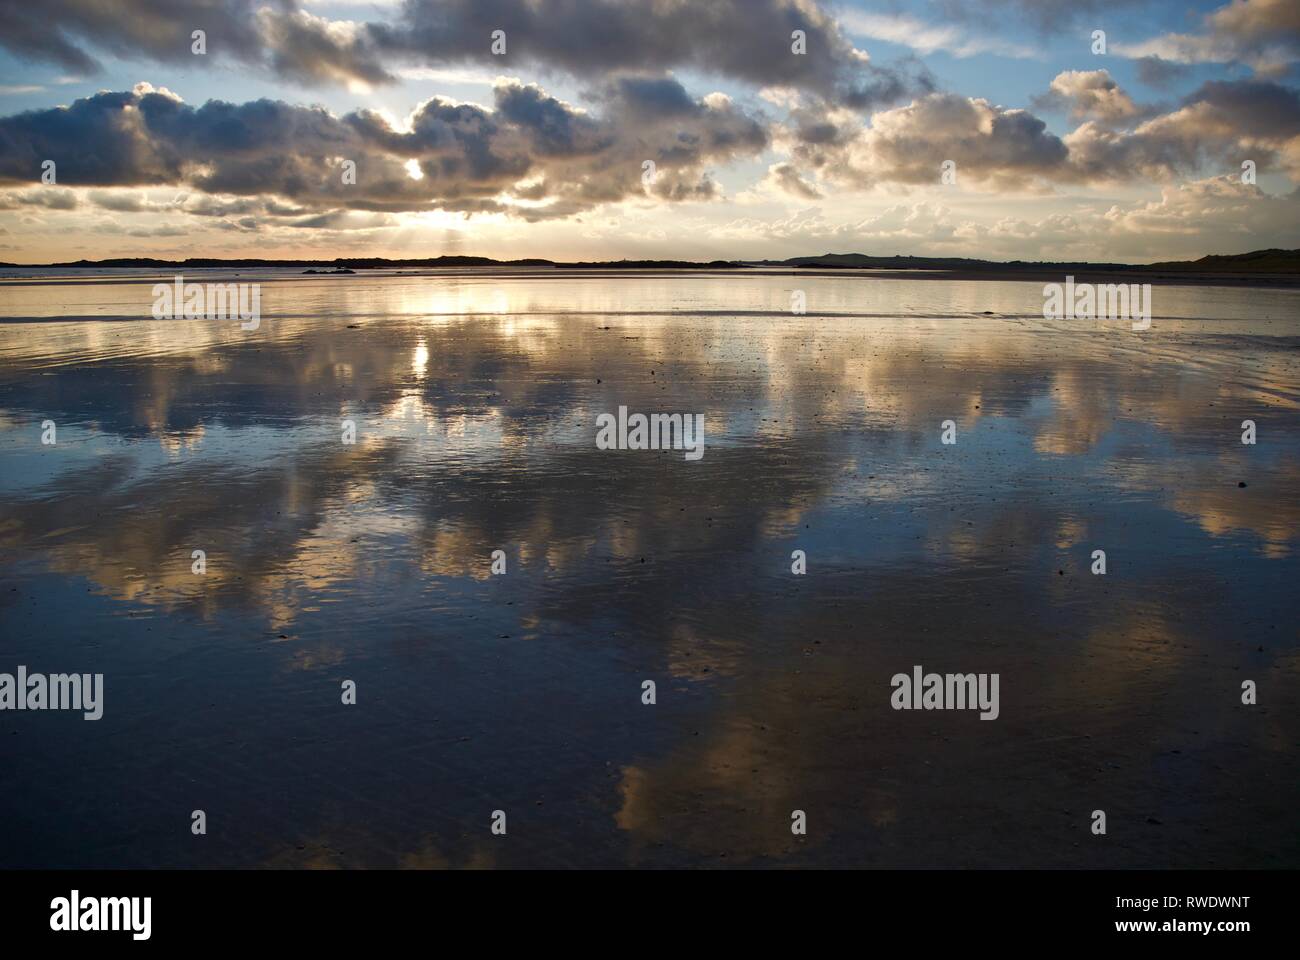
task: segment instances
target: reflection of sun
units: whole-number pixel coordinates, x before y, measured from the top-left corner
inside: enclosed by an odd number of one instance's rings
[[[201,424],[191,430],[174,430],[160,432],[159,443],[170,457],[174,458],[187,450],[196,449],[200,444],[205,434],[205,429]]]
[[[412,358],[412,371],[415,377],[422,380],[425,378],[429,354],[425,341],[421,339],[415,348]]]
[[[395,421],[430,422],[434,419],[434,411],[426,404],[422,394],[411,392],[406,392],[383,410],[382,419],[386,424]]]

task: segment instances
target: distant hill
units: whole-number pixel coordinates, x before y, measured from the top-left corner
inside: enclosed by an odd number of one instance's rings
[[[995,261],[977,259],[904,256],[883,257],[860,254],[826,254],[819,256],[798,257],[780,261],[759,261],[765,265],[785,265],[803,268],[848,269],[941,270],[967,273],[984,271],[1001,273],[1018,272],[1179,272],[1207,274],[1300,274],[1300,250],[1270,249],[1235,255],[1211,255],[1192,261],[1177,261],[1146,264],[1128,264],[1097,262]]]
[[[1034,270],[1049,270],[1055,272],[1072,269],[1104,270],[1109,271],[1134,269],[1133,265],[1110,263],[1066,262],[996,261],[968,258],[949,258],[894,255],[889,257],[858,254],[826,254],[819,256],[797,257],[782,261],[762,261],[766,265],[785,265],[799,267],[830,269],[883,269],[902,270],[993,271],[1000,272]]]
[[[1147,268],[1171,271],[1187,271],[1207,273],[1257,273],[1290,274],[1300,273],[1300,250],[1266,249],[1238,255],[1209,255],[1194,261],[1179,261],[1151,264]]]
[[[591,269],[614,268],[639,269],[647,268],[658,269],[731,269],[746,266],[739,262],[717,260],[706,262],[667,260],[622,260],[619,261],[569,262],[560,262],[553,265],[569,269]]]

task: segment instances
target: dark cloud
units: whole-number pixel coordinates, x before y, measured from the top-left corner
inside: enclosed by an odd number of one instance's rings
[[[357,213],[343,210],[336,210],[288,221],[284,225],[295,228],[341,230],[362,229],[371,229],[393,225],[395,221],[390,214]]]
[[[101,186],[146,184],[173,181],[181,173],[176,159],[157,150],[140,131],[139,117],[127,110],[141,100],[136,94],[104,92],[75,102],[69,107],[18,114],[0,121],[0,177],[16,181],[38,180],[42,162],[53,159],[57,181],[68,184]]]
[[[679,83],[669,78],[645,77],[625,77],[615,81],[615,93],[628,107],[641,117],[652,119],[659,119],[676,116],[690,115],[698,109],[698,105],[689,96]]]
[[[49,0],[36,4],[20,0],[0,0],[0,45],[20,59],[51,62],[79,73],[96,73],[101,67],[92,50],[128,60],[146,58],[160,62],[196,65],[207,59],[239,62],[266,68],[281,76],[307,84],[356,80],[368,83],[387,83],[396,79],[383,67],[384,53],[376,47],[368,25],[326,20],[298,8],[296,0]],[[193,31],[204,31],[205,53],[193,53]]]
[[[1300,94],[1294,89],[1266,81],[1213,81],[1207,83],[1185,99],[1184,106],[1201,109],[1202,114],[1215,120],[1217,126],[1229,126],[1234,132],[1245,136],[1263,138],[1287,138],[1300,134]]]
[[[267,63],[274,72],[306,84],[345,82],[355,80],[374,85],[394,82],[395,78],[384,66],[385,55],[375,45],[373,31],[366,25],[326,20],[301,10],[285,13],[265,11],[258,14]]]
[[[377,47],[420,63],[473,63],[514,66],[523,64],[561,70],[577,76],[596,77],[619,71],[652,72],[686,68],[723,75],[756,85],[791,87],[865,108],[914,90],[916,79],[868,63],[866,55],[855,49],[830,13],[813,0],[682,0],[672,3],[629,3],[622,0],[442,0],[408,0],[393,26],[371,25]],[[492,55],[490,38],[496,29],[506,32],[506,55]],[[792,52],[792,33],[803,30],[806,54]]]
[[[767,180],[779,189],[794,196],[807,200],[818,199],[823,196],[819,191],[800,176],[798,170],[790,163],[779,163],[772,166],[769,170]]]
[[[71,70],[90,73],[100,66],[87,47],[127,59],[145,56],[159,61],[178,62],[193,60],[191,33],[197,29],[205,30],[209,55],[254,62],[263,58],[262,28],[256,12],[267,0],[51,0],[33,3],[27,0],[0,0],[0,44],[18,58],[51,61]],[[269,10],[283,14],[289,3],[271,0]]]
[[[253,64],[305,85],[357,81],[373,84],[392,82],[394,65],[480,64],[498,68],[535,67],[602,81],[613,73],[653,73],[690,68],[756,85],[788,87],[859,108],[870,108],[934,89],[927,73],[916,65],[902,70],[875,65],[849,41],[830,12],[813,0],[675,0],[672,4],[615,0],[408,0],[387,19],[361,23],[328,20],[302,9],[297,0],[54,0],[35,5],[25,0],[0,0],[0,13],[5,24],[0,43],[18,57],[54,62],[83,73],[98,68],[93,51],[174,63],[195,61],[190,38],[195,28],[207,31],[207,57]],[[506,54],[492,54],[492,34],[505,31]],[[792,33],[803,31],[806,54],[792,51]],[[655,102],[652,90],[640,102]]]
[[[649,194],[667,200],[708,199],[719,192],[707,168],[760,153],[769,144],[765,126],[718,93],[693,101],[675,80],[659,78],[648,84],[614,83],[599,94],[604,111],[597,117],[518,81],[500,82],[492,109],[436,97],[422,104],[410,119],[409,129],[398,129],[374,112],[360,111],[337,117],[320,107],[302,107],[266,99],[240,104],[212,100],[196,108],[143,83],[130,93],[104,92],[56,109],[33,111],[0,119],[0,182],[32,183],[39,179],[43,159],[55,159],[60,186],[181,186],[200,192],[180,205],[199,216],[302,216],[309,227],[318,214],[346,210],[382,213],[438,209],[468,213],[505,211],[531,220],[577,214],[596,205]],[[104,193],[95,202],[123,212],[132,201]],[[355,162],[355,183],[344,183],[345,162]],[[653,162],[656,175],[644,182],[646,161]],[[672,102],[671,111],[647,107]]]
[[[1157,56],[1147,56],[1136,59],[1138,81],[1146,85],[1158,89],[1167,89],[1191,73],[1188,66],[1163,59]]]
[[[1065,139],[1070,149],[1071,166],[1081,180],[1167,179],[1208,169],[1239,171],[1242,160],[1253,160],[1261,171],[1274,168],[1286,170],[1294,177],[1300,177],[1300,93],[1267,81],[1215,82],[1205,84],[1177,109],[1144,122],[1130,132],[1121,133],[1105,130],[1093,123],[1084,124]]]
[[[1109,20],[1118,14],[1127,14],[1160,6],[1163,0],[935,0],[933,6],[947,20],[987,24],[1011,19],[1018,23],[1025,23],[1044,34],[1058,34],[1077,31],[1078,26],[1086,21],[1089,25],[1103,28],[1109,25],[1099,19],[1105,17]]]

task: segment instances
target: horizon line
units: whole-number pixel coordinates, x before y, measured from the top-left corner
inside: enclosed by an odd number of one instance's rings
[[[434,257],[400,258],[368,256],[342,256],[329,259],[236,257],[199,257],[173,258],[150,256],[117,257],[94,260],[85,259],[39,263],[0,262],[0,269],[78,268],[189,267],[196,269],[230,267],[256,268],[322,267],[372,269],[393,266],[490,266],[551,267],[569,269],[617,268],[704,269],[736,269],[753,266],[780,266],[833,269],[872,268],[931,269],[954,268],[971,270],[1006,269],[1042,271],[1067,268],[1121,272],[1162,269],[1257,273],[1300,274],[1300,249],[1268,248],[1237,254],[1207,254],[1195,260],[1158,261],[1134,264],[1085,261],[992,260],[980,258],[893,254],[888,256],[856,253],[829,253],[782,258],[742,258],[699,260],[651,258],[587,261],[567,261],[531,257],[504,259],[474,255],[446,254]]]

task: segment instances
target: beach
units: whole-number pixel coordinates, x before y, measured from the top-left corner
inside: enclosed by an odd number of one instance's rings
[[[935,279],[855,271],[464,271],[311,276],[283,271],[195,272],[185,280],[259,284],[261,319],[155,319],[153,287],[174,277],[138,270],[0,279],[0,672],[103,675],[99,719],[57,710],[0,711],[0,755],[13,788],[0,794],[0,866],[19,867],[777,866],[1191,868],[1300,867],[1300,634],[1300,290],[1166,281],[1153,287],[1149,330],[1122,320],[1044,319],[1044,279]],[[915,671],[997,677],[998,710],[893,708],[890,678]],[[628,442],[597,444],[598,417],[629,421],[620,411],[702,418],[701,456]],[[1090,831],[1095,810],[1106,811],[1106,835]],[[506,813],[508,833],[490,832],[494,811]]]

